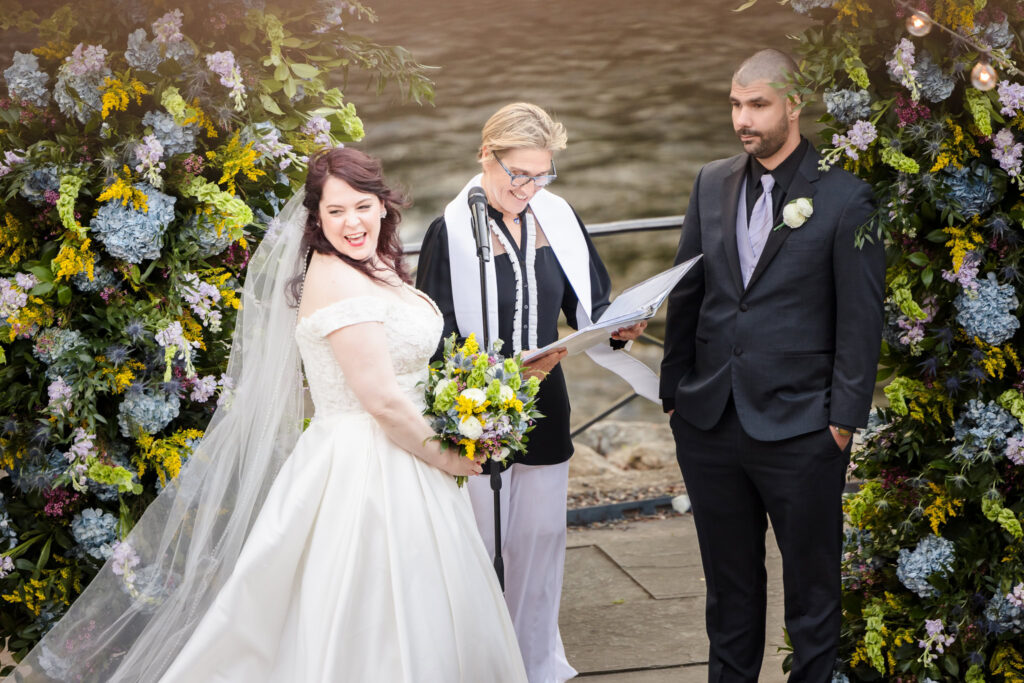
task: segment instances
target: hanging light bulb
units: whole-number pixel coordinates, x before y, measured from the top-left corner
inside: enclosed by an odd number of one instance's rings
[[[927,35],[930,31],[932,27],[932,20],[924,11],[915,11],[907,17],[906,22],[907,31],[913,36],[920,37]]]
[[[997,83],[997,74],[995,70],[989,63],[986,57],[982,57],[974,67],[971,72],[971,80],[973,87],[981,91],[988,91],[995,87]]]

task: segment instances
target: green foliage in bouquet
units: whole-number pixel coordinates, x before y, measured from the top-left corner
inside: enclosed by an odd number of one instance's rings
[[[371,10],[357,3],[321,1],[277,6],[273,2],[210,0],[179,8],[165,1],[83,0],[40,16],[37,4],[0,0],[0,30],[38,45],[30,53],[15,52],[0,90],[0,489],[0,642],[19,657],[57,620],[162,486],[180,470],[218,403],[230,397],[230,380],[224,373],[245,265],[268,222],[303,179],[307,156],[320,148],[362,138],[364,126],[340,90],[354,68],[381,86],[395,81],[406,96],[419,101],[433,94],[424,70],[402,48],[380,46],[349,32],[349,22],[377,19]]]
[[[845,499],[844,629],[835,681],[1024,681],[1024,374],[1021,367],[1021,303],[1024,298],[1024,174],[1024,80],[1015,69],[1021,64],[1024,5],[1012,0],[914,0],[909,8],[891,0],[787,0],[794,10],[822,20],[798,39],[804,77],[794,87],[799,94],[823,93],[825,163],[841,166],[872,183],[878,200],[878,224],[888,246],[886,318],[879,380],[887,380],[888,407],[876,411],[862,447],[854,456],[854,475],[864,481],[859,492]],[[996,88],[981,91],[972,85],[972,69],[986,51],[998,73]],[[923,38],[910,35],[905,21],[917,9],[970,42],[960,40],[934,26]],[[860,237],[877,240],[878,232],[868,229]]]
[[[482,351],[473,333],[459,346],[455,333],[445,340],[442,360],[432,362],[425,390],[425,414],[443,448],[456,448],[466,457],[503,463],[526,450],[527,434],[542,415],[535,407],[541,379],[535,376],[524,379],[521,354],[507,358],[500,356],[501,340],[495,341],[487,352]],[[456,477],[461,487],[466,477]]]

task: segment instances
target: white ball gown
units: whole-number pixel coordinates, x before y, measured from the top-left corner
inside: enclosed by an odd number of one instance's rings
[[[453,478],[393,444],[349,389],[326,336],[337,328],[374,320],[385,324],[394,368],[400,385],[417,406],[423,406],[423,381],[442,329],[441,313],[423,294],[417,303],[391,298],[362,296],[339,301],[299,321],[295,333],[316,413],[275,480],[229,579],[161,681],[196,683],[283,681],[302,683],[382,682],[433,683],[523,682],[527,680],[513,628],[489,558],[478,533],[466,488],[458,489]]]

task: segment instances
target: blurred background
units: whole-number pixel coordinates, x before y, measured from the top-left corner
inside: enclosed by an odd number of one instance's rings
[[[586,224],[684,213],[693,181],[703,163],[741,151],[732,130],[728,98],[731,74],[745,56],[765,46],[788,50],[796,43],[786,37],[801,32],[811,22],[773,0],[762,0],[745,12],[733,12],[740,0],[518,0],[511,2],[468,0],[374,0],[380,22],[352,24],[349,29],[379,41],[406,46],[420,63],[439,66],[432,76],[436,84],[435,105],[402,104],[392,91],[380,99],[355,76],[345,90],[347,99],[355,103],[368,133],[358,147],[382,158],[388,177],[408,189],[415,203],[402,224],[406,243],[419,242],[425,229],[478,168],[476,157],[483,122],[504,103],[523,100],[541,105],[567,126],[568,148],[556,156],[559,178],[551,189],[571,202]],[[596,243],[618,291],[671,265],[678,236],[677,232],[644,233],[598,238]],[[581,356],[565,360],[576,425],[628,389],[626,384]],[[659,408],[639,398],[614,417],[664,421]],[[657,370],[661,349],[634,344],[634,353]],[[663,334],[664,309],[649,329],[660,338]],[[805,131],[816,116],[805,116]]]

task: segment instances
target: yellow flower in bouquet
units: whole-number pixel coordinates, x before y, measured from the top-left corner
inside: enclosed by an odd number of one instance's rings
[[[503,463],[517,453],[524,452],[528,439],[527,434],[541,414],[534,408],[540,381],[534,377],[524,380],[521,356],[507,358],[500,355],[501,341],[496,341],[487,352],[482,351],[473,333],[460,346],[454,334],[445,340],[443,359],[432,364],[425,390],[425,413],[443,447],[460,449],[462,455],[482,461],[495,460]],[[466,478],[458,476],[460,487]]]

